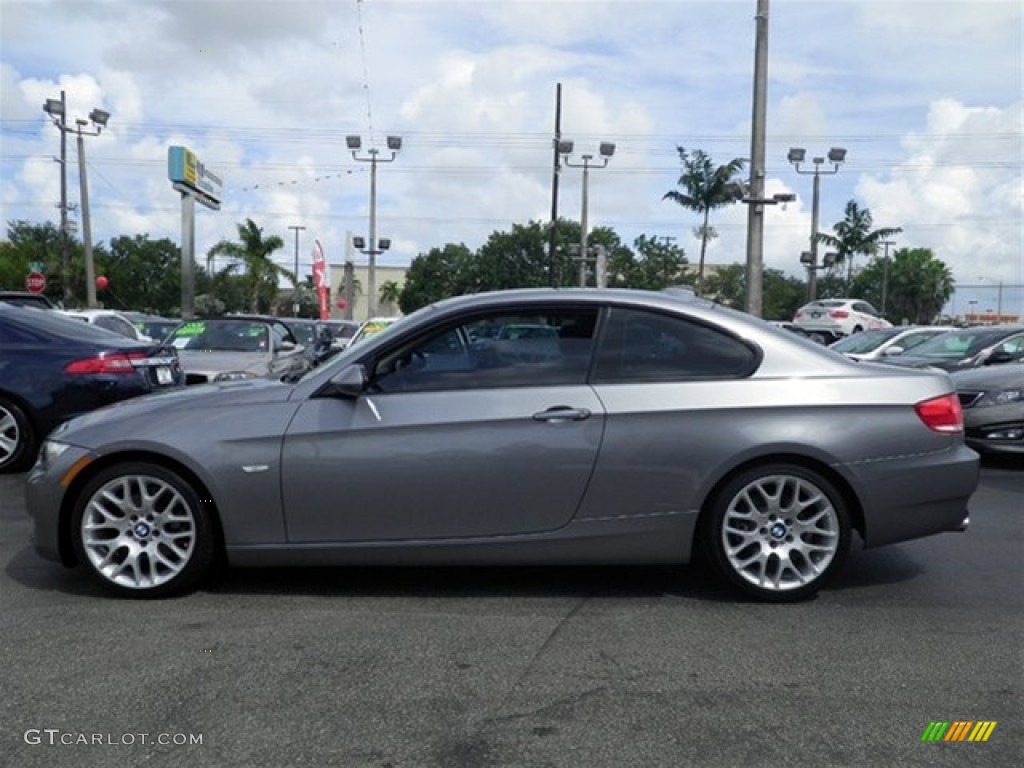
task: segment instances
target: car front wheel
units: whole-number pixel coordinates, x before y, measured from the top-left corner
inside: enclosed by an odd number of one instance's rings
[[[102,586],[115,594],[132,597],[161,597],[185,591],[196,583],[208,569],[213,557],[212,521],[194,488],[176,472],[154,464],[135,462],[107,467],[85,486],[76,503],[72,517],[72,539],[79,559]]]
[[[817,473],[799,466],[779,464],[752,468],[732,479],[720,492],[709,511],[704,533],[711,560],[719,572],[743,592],[766,601],[780,602],[800,600],[817,592],[841,567],[849,548],[851,532],[848,513],[842,497],[831,483]]]

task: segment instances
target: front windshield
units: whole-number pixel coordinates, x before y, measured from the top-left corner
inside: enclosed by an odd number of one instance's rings
[[[871,352],[877,349],[884,343],[904,330],[899,328],[871,330],[857,333],[840,340],[829,347],[838,352],[850,354],[863,354]]]
[[[184,323],[175,330],[167,340],[171,345],[180,350],[251,352],[262,353],[269,351],[269,327],[264,323],[257,323],[246,321],[220,320],[198,320]]]

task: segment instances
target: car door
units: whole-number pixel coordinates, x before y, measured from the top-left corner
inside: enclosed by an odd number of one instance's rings
[[[747,377],[755,371],[760,361],[760,351],[727,332],[683,317],[635,308],[611,308],[600,339],[591,381],[606,410],[605,434],[593,479],[577,517],[582,520],[684,514],[695,520],[702,498],[702,483],[733,457],[739,446],[757,441],[757,405],[744,400],[751,393]]]
[[[400,336],[365,360],[371,386],[356,399],[316,397],[300,405],[283,444],[283,494],[290,542],[329,542],[436,539],[527,534],[559,529],[572,519],[589,482],[602,437],[604,418],[602,405],[586,382],[599,309],[584,305],[494,311],[451,321],[429,332]],[[505,341],[500,346],[482,329],[524,322],[549,324],[559,335],[560,357],[523,363]]]

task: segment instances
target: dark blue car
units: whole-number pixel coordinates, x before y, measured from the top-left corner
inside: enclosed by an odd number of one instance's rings
[[[139,342],[49,311],[0,303],[0,473],[23,470],[34,461],[40,441],[55,427],[69,418],[115,402],[145,394],[184,386],[184,378],[174,350],[161,345]]]

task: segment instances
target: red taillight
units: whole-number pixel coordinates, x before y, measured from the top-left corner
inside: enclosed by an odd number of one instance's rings
[[[64,372],[68,374],[110,374],[131,373],[136,369],[131,361],[145,359],[146,353],[136,353],[100,355],[95,357],[73,361],[65,367]]]
[[[943,433],[962,433],[964,428],[962,410],[958,396],[954,393],[922,402],[915,405],[915,411],[924,424],[932,430]]]
[[[830,312],[830,317],[838,319],[843,319],[848,318],[850,313],[845,310],[834,310]]]
[[[798,319],[803,316],[803,312],[798,310],[795,315],[793,319],[795,321]]]

